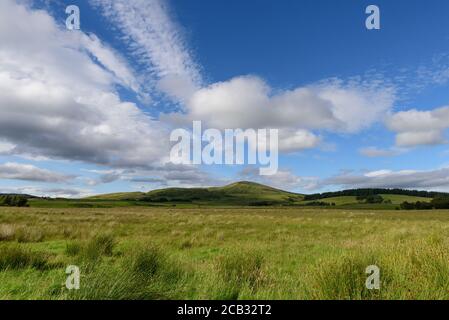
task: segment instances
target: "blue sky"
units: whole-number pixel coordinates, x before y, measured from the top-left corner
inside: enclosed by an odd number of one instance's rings
[[[76,197],[107,192],[145,190],[168,186],[222,185],[237,180],[252,180],[295,191],[307,193],[357,187],[396,187],[449,191],[449,148],[446,141],[449,117],[449,21],[446,17],[449,7],[448,1],[354,1],[268,1],[142,0],[26,1],[4,0],[0,13],[0,84],[0,172],[0,192],[26,192],[40,195]],[[210,129],[279,127],[281,150],[278,175],[261,177],[252,166],[175,166],[168,162],[170,131],[199,119]],[[81,31],[70,31],[65,28],[66,8],[70,3],[80,7]],[[380,7],[381,30],[367,30],[365,9],[370,3]]]

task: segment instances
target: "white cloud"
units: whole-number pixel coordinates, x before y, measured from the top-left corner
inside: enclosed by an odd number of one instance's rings
[[[0,164],[0,179],[7,179],[20,180],[40,182],[47,182],[56,183],[67,182],[73,178],[73,176],[65,175],[60,173],[54,172],[44,169],[39,168],[33,165],[16,163],[8,162],[9,163]]]
[[[163,162],[163,156],[168,154],[168,134],[162,124],[151,119],[133,103],[123,102],[115,91],[115,85],[125,83],[134,86],[133,78],[119,58],[96,38],[58,28],[53,18],[43,11],[35,11],[17,4],[10,0],[0,1],[0,94],[0,138],[15,147],[7,153],[77,160],[114,166],[149,166]],[[99,60],[107,69],[97,64],[90,55],[98,53],[95,59]]]
[[[285,129],[280,131],[279,136],[279,152],[292,152],[300,150],[314,148],[320,143],[321,139],[310,131],[299,129],[300,130],[290,129]]]
[[[386,123],[389,129],[397,133],[396,138],[396,145],[403,147],[412,147],[420,145],[431,145],[442,144],[447,142],[444,136],[445,130],[449,128],[449,107],[443,107],[428,111],[419,111],[415,109],[396,113],[389,117]]]
[[[146,67],[146,73],[152,76],[151,80],[162,81],[158,87],[157,81],[154,86],[164,90],[168,94],[183,100],[201,83],[201,77],[198,66],[194,63],[189,51],[178,26],[169,18],[167,2],[163,0],[89,0],[93,5],[100,8],[104,16],[120,30],[129,46],[132,54]]]
[[[9,154],[12,150],[13,151],[16,146],[15,145],[10,143],[6,141],[1,141],[0,139],[0,154],[5,155]]]
[[[426,171],[408,170],[395,171],[387,170],[381,170],[368,172],[360,174],[350,173],[346,173],[330,178],[322,180],[318,183],[318,187],[329,186],[338,186],[348,188],[396,188],[423,189],[448,190],[449,186],[449,168],[438,169]]]
[[[189,102],[188,107],[192,119],[201,119],[207,122],[210,126],[220,128],[231,128],[240,127],[245,128],[282,127],[310,129],[326,129],[335,131],[356,132],[371,125],[381,119],[382,115],[392,107],[394,97],[390,91],[378,91],[352,85],[347,87],[338,83],[329,83],[306,87],[302,87],[273,94],[273,90],[260,78],[253,76],[235,77],[228,81],[213,84],[196,92]],[[379,99],[372,99],[377,95]]]
[[[387,88],[372,88],[365,84],[345,84],[335,81],[329,81],[314,85],[274,93],[273,89],[260,78],[255,76],[241,76],[230,80],[213,84],[196,91],[187,103],[187,115],[172,114],[162,118],[176,123],[184,123],[194,120],[200,120],[210,127],[222,129],[249,128],[257,129],[262,128],[275,128],[280,129],[280,142],[281,150],[289,152],[317,146],[321,139],[311,131],[316,130],[323,130],[340,133],[355,133],[367,128],[381,119],[392,107],[394,99],[394,92]]]
[[[94,34],[86,35],[82,33],[74,33],[80,36],[80,42],[100,63],[116,77],[117,82],[125,86],[138,93],[140,93],[141,89],[138,81],[125,60],[114,50],[105,44]]]

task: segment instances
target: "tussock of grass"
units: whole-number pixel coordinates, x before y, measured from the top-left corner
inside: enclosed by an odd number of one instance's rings
[[[103,256],[112,256],[114,247],[116,243],[113,235],[109,234],[99,234],[89,241],[83,251],[83,256],[88,260],[94,261],[99,259]]]
[[[130,262],[131,270],[136,274],[141,276],[145,278],[150,278],[154,276],[159,273],[166,263],[166,258],[158,247],[152,246],[148,246],[143,248],[138,249],[130,258]]]
[[[366,280],[368,275],[365,273],[367,266],[374,265],[379,267],[382,271],[382,278],[384,282],[386,277],[385,273],[386,269],[376,260],[375,256],[358,254],[341,257],[324,262],[320,262],[316,267],[314,276],[317,280],[316,291],[312,293],[318,296],[316,298],[323,299],[354,300],[357,299],[374,299],[380,296],[380,290],[370,290],[366,288]]]
[[[16,239],[19,243],[38,242],[42,242],[44,239],[44,234],[39,230],[35,228],[24,227],[17,229],[16,235]]]
[[[15,239],[15,237],[16,231],[14,226],[6,224],[2,224],[1,226],[0,224],[0,241],[11,241]]]
[[[65,253],[67,255],[71,257],[73,257],[78,255],[82,252],[83,248],[81,243],[77,242],[71,242],[66,244]]]
[[[255,292],[264,279],[264,275],[262,269],[264,258],[258,253],[249,252],[251,253],[229,253],[218,258],[216,264],[217,271],[220,277],[219,282],[221,285],[217,291],[218,298],[227,300],[232,299],[238,299],[243,288],[245,288],[252,292]]]
[[[82,279],[81,290],[65,293],[67,299],[85,299],[90,300],[94,299],[107,300],[128,299],[126,300],[145,299],[168,299],[175,298],[178,293],[182,290],[182,278],[187,275],[177,261],[170,259],[163,253],[161,249],[155,246],[141,245],[133,252],[126,255],[121,265],[111,265],[107,263],[103,263],[94,265],[83,265],[82,270],[87,272]]]
[[[14,270],[26,268],[30,267],[39,270],[46,270],[49,266],[48,262],[48,258],[45,254],[38,252],[33,252],[28,249],[25,249],[19,246],[4,246],[0,248],[0,270]]]

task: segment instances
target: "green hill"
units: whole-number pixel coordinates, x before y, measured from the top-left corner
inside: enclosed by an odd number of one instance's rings
[[[155,190],[145,193],[138,192],[128,193],[118,193],[102,195],[87,198],[84,200],[106,200],[129,201],[136,201],[154,203],[189,203],[202,204],[225,205],[247,205],[251,206],[266,205],[277,205],[296,204],[303,200],[304,196],[299,194],[289,192],[256,183],[243,181],[235,183],[222,187],[198,188],[170,188]]]

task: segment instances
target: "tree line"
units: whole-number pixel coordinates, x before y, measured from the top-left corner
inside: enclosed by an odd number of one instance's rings
[[[0,206],[22,207],[27,207],[28,205],[28,200],[26,196],[20,195],[0,195]]]
[[[402,203],[400,207],[403,210],[422,210],[443,209],[449,209],[449,196],[445,196],[441,197],[441,196],[434,199],[430,202],[423,202],[419,201],[414,203],[407,202],[407,201]]]
[[[346,196],[366,197],[373,196],[381,194],[392,194],[412,196],[419,197],[431,198],[444,197],[449,197],[448,193],[435,192],[431,191],[424,191],[401,189],[391,189],[369,188],[365,188],[363,189],[352,189],[340,191],[320,193],[305,195],[304,200],[316,200],[333,197]]]

